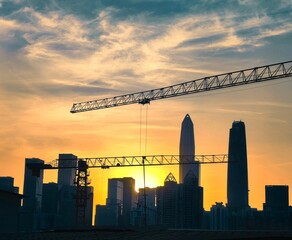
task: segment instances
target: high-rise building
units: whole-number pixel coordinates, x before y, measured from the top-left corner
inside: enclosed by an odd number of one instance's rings
[[[198,185],[198,180],[196,177],[194,172],[191,171],[185,176],[183,184],[178,184],[178,222],[177,226],[180,228],[199,229],[202,227],[203,213],[203,188]]]
[[[131,211],[133,207],[135,207],[136,196],[135,185],[135,179],[134,179],[131,177],[125,177],[123,178],[119,178],[119,179],[123,184],[123,195],[122,212],[122,216],[121,225],[125,227],[130,225],[131,217]]]
[[[24,231],[31,231],[40,229],[41,225],[41,207],[42,199],[43,177],[43,170],[40,169],[39,176],[34,176],[32,170],[28,166],[31,164],[44,164],[44,161],[37,158],[26,158],[25,161],[24,187],[23,194],[24,194],[23,205],[23,214],[22,225]]]
[[[68,167],[77,166],[77,156],[70,154],[59,154],[59,159],[58,166],[62,168],[58,168],[58,198],[57,217],[56,224],[57,228],[71,228],[75,226],[76,222],[76,194],[77,188],[74,184],[74,180],[76,175],[76,168],[65,168]]]
[[[106,205],[97,205],[96,208],[95,225],[98,226],[117,226],[121,225],[122,219],[122,215],[123,193],[123,183],[120,179],[116,178],[112,178],[114,179],[108,179],[108,190],[106,202]]]
[[[165,179],[163,187],[158,187],[156,193],[157,204],[156,206],[158,223],[163,225],[169,228],[181,228],[198,229],[202,227],[203,217],[203,188],[198,185],[198,180],[196,177],[194,172],[191,171],[185,176],[183,184],[178,184],[174,176],[170,173]]]
[[[249,208],[248,195],[248,175],[247,158],[246,135],[245,126],[244,122],[240,121],[234,121],[230,130],[229,140],[228,161],[227,191],[227,204],[228,208],[232,211],[240,211]]]
[[[108,179],[108,193],[106,201],[106,206],[100,205],[96,205],[96,213],[95,222],[96,226],[116,226],[129,227],[131,224],[131,211],[135,204],[136,199],[135,184],[135,179],[128,177],[122,178],[116,178]],[[107,216],[105,220],[104,216]]]
[[[66,229],[72,228],[76,226],[76,191],[77,187],[75,186],[70,186],[64,185],[58,192],[58,209],[57,222],[56,224],[57,228]]]
[[[177,227],[178,213],[178,208],[179,208],[177,199],[178,189],[178,185],[176,180],[172,173],[169,173],[164,182],[163,194],[162,201],[159,203],[162,204],[162,213],[163,213],[162,217],[162,221],[165,227],[173,228]]]
[[[130,226],[131,210],[135,205],[136,196],[135,187],[135,179],[134,179],[130,177],[125,177],[123,178],[113,178],[108,180],[108,192],[107,205],[116,205],[120,210],[119,209],[120,213],[119,225],[124,226]]]
[[[106,202],[107,205],[119,205],[121,208],[121,206],[123,202],[123,182],[116,178],[111,178],[113,179],[108,179],[108,194]]]
[[[181,157],[180,156],[180,163],[183,163],[188,162],[194,158],[195,153],[195,149],[194,130],[193,123],[189,115],[190,114],[187,114],[184,119],[181,126],[180,145],[179,153]],[[200,182],[200,165],[198,164],[183,164],[179,166],[179,182],[183,184],[185,176],[190,172],[190,171],[194,173],[194,174]],[[189,156],[187,157],[182,157],[183,156]]]
[[[264,228],[272,230],[288,230],[292,228],[291,221],[291,217],[289,220],[289,187],[286,185],[269,185],[265,186],[265,203],[263,204],[264,214]]]
[[[76,169],[74,168],[62,168],[58,169],[58,185],[59,189],[63,187],[61,186],[73,186],[74,184],[74,180],[76,173]],[[72,154],[59,154],[59,159],[58,166],[60,167],[73,166],[77,166],[77,156],[76,156]]]
[[[116,178],[111,178],[113,179],[108,179],[108,192],[106,202],[106,206],[98,205],[96,208],[96,218],[95,220],[96,226],[117,226],[121,225],[122,220],[122,216],[123,194],[123,183],[120,179]],[[107,216],[106,219],[103,217]]]
[[[157,224],[156,200],[156,188],[152,188],[146,187],[144,188],[139,188],[138,195],[137,203],[137,207],[136,210],[140,213],[138,223],[139,221],[141,227],[146,224],[148,226]]]
[[[55,229],[56,225],[57,214],[58,204],[58,186],[55,182],[51,182],[49,183],[43,184],[42,205],[42,219],[41,228],[44,229]]]

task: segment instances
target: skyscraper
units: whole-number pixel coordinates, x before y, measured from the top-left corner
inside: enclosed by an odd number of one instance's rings
[[[43,180],[43,170],[40,170],[40,176],[33,176],[32,171],[27,165],[34,164],[44,164],[44,161],[37,158],[25,158],[25,167],[24,186],[23,195],[24,193],[23,206],[23,226],[25,231],[31,231],[40,229],[41,213],[42,196]]]
[[[58,171],[58,210],[57,209],[58,214],[56,224],[58,228],[68,228],[73,227],[76,223],[76,191],[77,187],[74,184],[74,180],[76,173],[76,168],[59,168]],[[72,154],[59,154],[59,167],[77,166],[77,157]]]
[[[180,150],[179,152],[180,156],[185,155],[189,156],[189,158],[185,158],[180,157],[180,163],[188,162],[194,157],[195,153],[195,149],[194,130],[193,123],[189,115],[190,114],[187,114],[184,119],[181,126],[180,145]],[[184,165],[180,165],[179,168],[179,182],[183,184],[185,176],[190,172],[190,171],[194,173],[194,174],[198,179],[200,184],[200,165],[198,164],[189,165],[191,164],[186,164]]]
[[[123,196],[123,182],[118,178],[111,178],[113,179],[108,179],[108,192],[106,201],[106,205],[97,205],[96,208],[95,225],[98,226],[117,226],[121,225],[122,218]]]
[[[233,211],[238,211],[246,209],[249,205],[248,200],[248,177],[247,158],[246,135],[245,130],[245,126],[244,122],[240,121],[234,121],[230,130],[229,141],[229,149],[228,154],[229,158],[228,165],[227,190],[227,207]]]
[[[44,229],[54,229],[56,226],[56,222],[58,203],[58,185],[55,183],[51,182],[49,183],[43,184],[42,205],[42,219],[41,228]]]
[[[169,173],[164,182],[163,194],[162,201],[163,201],[162,208],[162,218],[164,226],[171,228],[173,228],[177,227],[178,211],[178,200],[177,196],[178,192],[178,185],[176,180],[172,173]]]
[[[123,200],[122,219],[122,226],[128,226],[130,225],[131,213],[132,208],[136,206],[135,202],[136,202],[135,180],[131,177],[123,177],[125,178],[120,178],[120,181],[123,182]]]
[[[74,181],[76,169],[74,168],[60,168],[62,169],[58,169],[58,185],[59,189],[63,187],[61,186],[72,186],[74,185]],[[76,156],[72,154],[59,154],[59,167],[73,166],[77,166],[77,156]]]

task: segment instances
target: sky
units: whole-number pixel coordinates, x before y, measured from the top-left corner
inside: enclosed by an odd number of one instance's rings
[[[75,114],[70,113],[71,103],[97,99],[162,87],[207,76],[269,64],[292,60],[292,5],[290,0],[238,0],[228,1],[200,0],[196,1],[184,0],[104,0],[100,1],[38,0],[0,0],[0,125],[0,159],[1,163],[0,176],[13,176],[22,193],[24,170],[24,158],[36,157],[49,162],[57,158],[59,153],[72,153],[80,157],[92,157],[155,154],[178,154],[181,122],[186,114],[191,115],[195,130],[196,154],[219,154],[228,152],[229,130],[234,120],[241,120],[245,122],[247,138],[249,189],[249,201],[251,206],[260,209],[265,199],[265,185],[290,185],[290,205],[292,205],[292,109],[292,78],[281,79],[263,83],[152,102],[149,106],[133,105]],[[207,211],[216,202],[226,203],[227,165],[223,164],[202,165],[202,176],[201,183],[204,188],[204,207]],[[95,188],[94,203],[105,203],[107,179],[122,176],[136,178],[136,188],[143,186],[142,169],[131,167],[122,169],[90,170],[90,177]],[[161,185],[170,171],[179,180],[177,167],[166,166],[162,167],[146,167],[146,185],[152,187]],[[45,182],[56,181],[56,171],[45,171]]]

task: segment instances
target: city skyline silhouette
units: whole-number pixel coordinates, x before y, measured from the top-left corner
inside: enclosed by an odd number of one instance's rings
[[[51,1],[0,1],[0,92],[1,112],[0,123],[2,127],[0,132],[1,160],[0,177],[14,177],[14,187],[18,187],[20,195],[24,193],[25,159],[37,158],[49,162],[57,158],[59,154],[71,153],[78,157],[116,156],[168,154],[179,155],[180,124],[186,114],[191,115],[195,130],[195,154],[219,154],[228,152],[228,132],[233,121],[245,122],[248,158],[248,205],[262,211],[265,200],[265,185],[292,185],[291,171],[292,119],[291,77],[267,82],[179,97],[152,102],[144,106],[133,105],[77,114],[69,113],[72,103],[123,95],[173,85],[178,83],[243,69],[291,60],[291,4],[286,1],[227,1],[211,2],[169,1],[148,2],[126,1],[122,3],[115,1],[86,1],[82,4],[74,0],[70,3]],[[217,202],[227,203],[227,180],[228,172],[226,164],[201,165],[200,186],[204,187],[204,208],[208,210]],[[90,169],[91,185],[94,189],[93,205],[105,205],[107,196],[107,181],[112,178],[133,177],[136,181],[136,191],[144,186],[142,168]],[[149,187],[163,186],[166,176],[171,172],[179,183],[179,166],[152,167],[148,166],[146,170],[145,184]],[[58,172],[45,170],[44,183],[57,182]],[[289,191],[289,206],[292,200],[292,191]]]
[[[234,121],[230,129],[228,154],[227,199],[227,203],[216,201],[209,210],[204,208],[204,186],[199,185],[201,175],[198,175],[197,168],[184,168],[190,166],[182,156],[190,157],[190,155],[180,155],[179,161],[184,170],[179,173],[183,175],[183,182],[177,182],[174,175],[170,172],[165,179],[164,185],[149,188],[144,181],[145,190],[139,187],[139,192],[135,193],[135,179],[131,177],[115,178],[108,179],[108,195],[105,206],[98,204],[95,212],[93,201],[94,188],[90,187],[91,179],[85,187],[86,191],[83,217],[78,214],[81,209],[77,204],[83,199],[78,194],[78,178],[82,160],[77,158],[74,154],[59,154],[58,165],[58,180],[54,187],[51,183],[43,185],[44,170],[51,169],[53,165],[35,171],[37,166],[45,166],[44,161],[36,158],[25,158],[24,196],[20,195],[23,200],[23,206],[18,215],[19,220],[16,229],[27,232],[49,229],[69,229],[85,226],[89,227],[93,219],[95,227],[128,227],[135,228],[143,226],[163,226],[168,228],[234,230],[262,229],[279,230],[290,229],[289,190],[289,185],[265,185],[266,201],[263,205],[263,211],[258,211],[249,204],[248,187],[248,171],[246,133],[244,121]],[[180,149],[180,153],[187,153],[191,148],[194,152],[194,136],[193,125],[190,115],[186,114],[181,126]],[[12,177],[0,177],[0,189],[18,195],[18,189],[14,186]],[[256,221],[256,225],[250,224],[246,225],[246,221]],[[212,214],[220,214],[215,218]],[[124,166],[132,167],[130,163]],[[90,176],[90,171],[84,174]],[[113,166],[118,168],[124,165]],[[152,163],[147,163],[147,168]],[[206,214],[211,214],[208,218]],[[216,220],[219,216],[220,221]]]

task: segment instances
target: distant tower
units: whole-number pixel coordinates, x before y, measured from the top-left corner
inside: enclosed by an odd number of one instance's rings
[[[247,156],[246,139],[245,126],[244,122],[240,121],[234,121],[230,130],[229,141],[229,147],[228,156],[229,160],[228,165],[227,190],[227,206],[232,210],[236,211],[245,209],[249,206],[248,199],[248,179]]]
[[[184,119],[181,126],[180,146],[180,150],[179,154],[182,155],[189,155],[192,159],[195,154],[195,149],[194,130],[193,123],[189,115],[190,114],[187,114]],[[183,165],[179,165],[179,182],[183,184],[185,176],[187,175],[189,171],[193,172],[196,177],[198,178],[200,184],[200,165],[198,164],[191,165],[187,164]],[[184,158],[180,158],[180,162],[182,163],[186,161],[188,161],[188,159]]]

